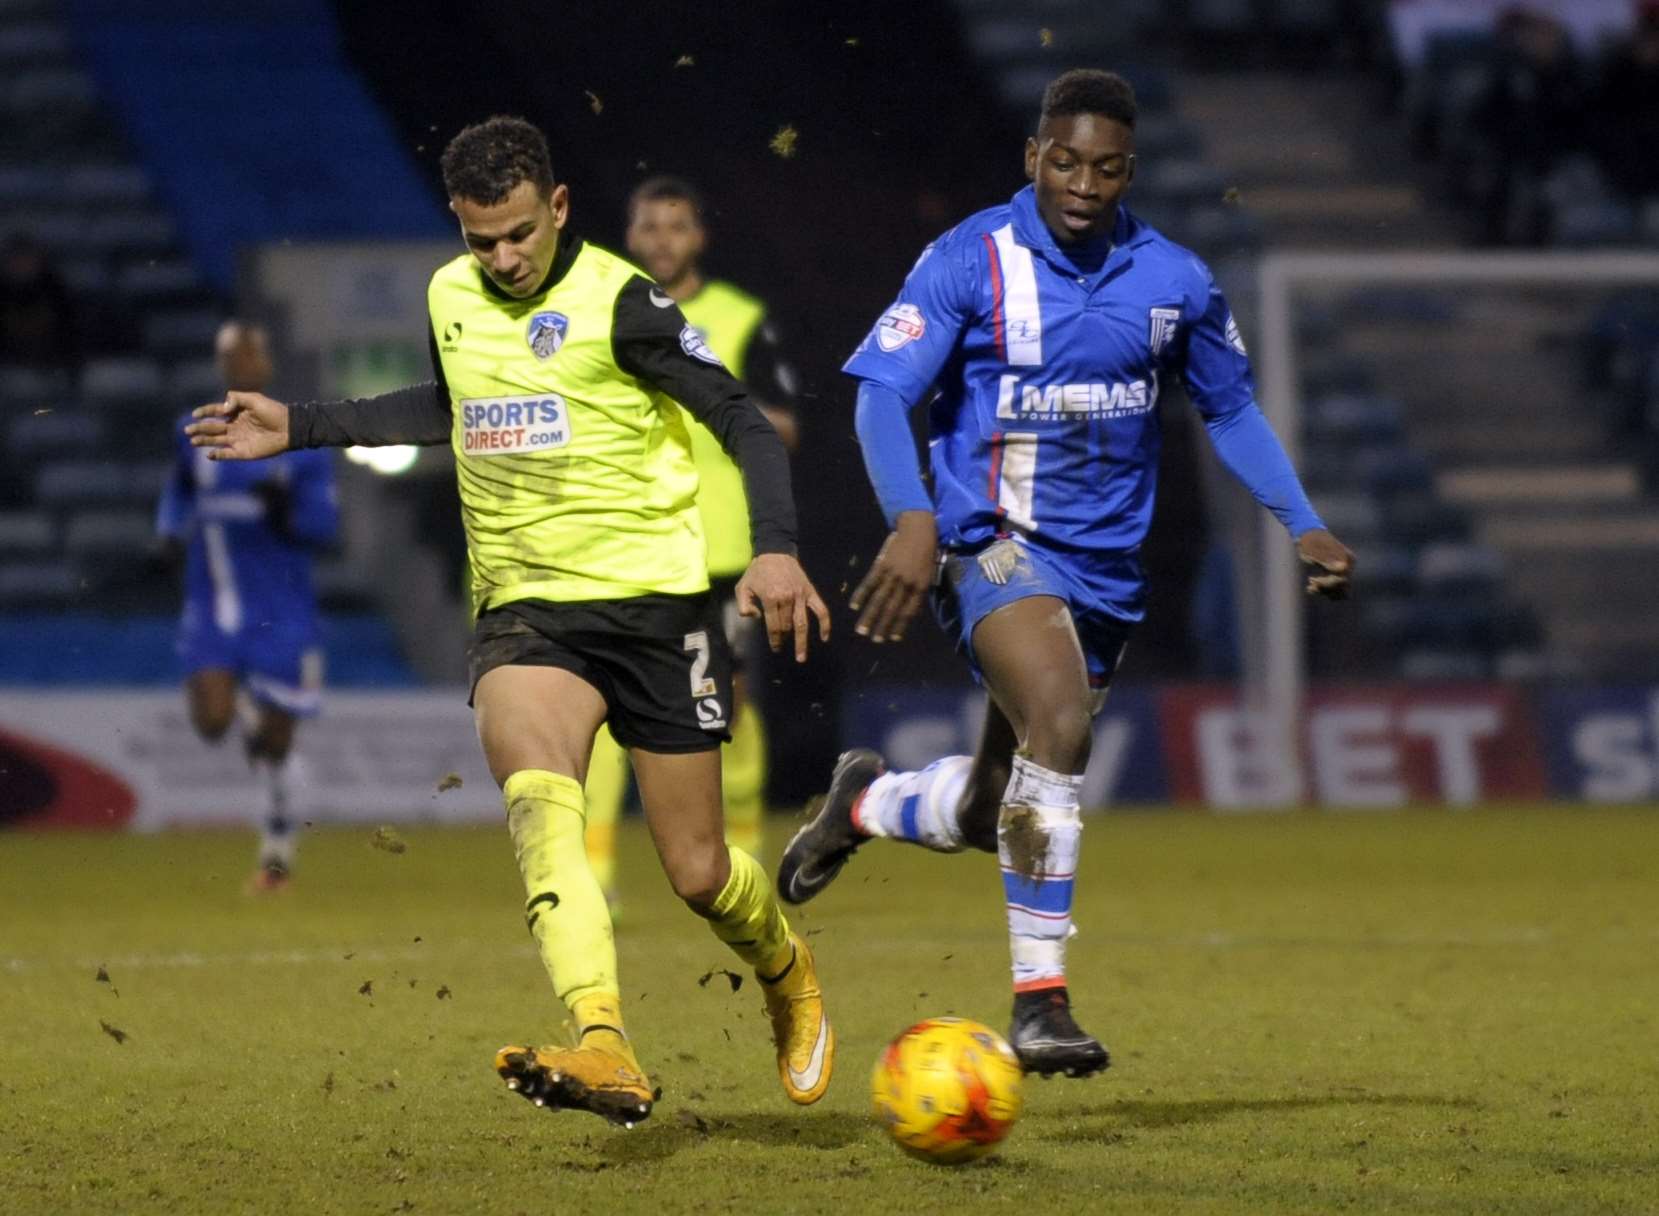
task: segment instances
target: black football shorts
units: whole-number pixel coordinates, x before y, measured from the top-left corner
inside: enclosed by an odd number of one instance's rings
[[[649,595],[614,601],[555,602],[540,600],[516,601],[485,612],[478,618],[468,649],[470,686],[473,690],[486,672],[505,665],[546,666],[568,670],[594,686],[605,699],[611,732],[620,745],[661,753],[684,753],[711,749],[728,740],[732,687],[732,659],[718,604],[710,593],[689,596]]]

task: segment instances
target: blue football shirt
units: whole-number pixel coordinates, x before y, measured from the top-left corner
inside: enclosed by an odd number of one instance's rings
[[[1214,434],[1244,411],[1258,414],[1249,359],[1230,310],[1205,263],[1120,207],[1109,253],[1094,268],[1064,253],[1037,213],[1033,188],[1026,187],[1007,204],[982,211],[947,232],[922,253],[898,296],[843,367],[848,374],[883,385],[911,405],[928,398],[932,499],[943,546],[973,549],[1010,533],[1113,573],[1126,614],[1137,615],[1143,590],[1135,555],[1151,523],[1160,445],[1158,405],[1168,379],[1177,375]]]

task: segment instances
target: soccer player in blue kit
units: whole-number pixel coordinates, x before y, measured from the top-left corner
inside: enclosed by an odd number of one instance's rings
[[[311,568],[314,552],[336,540],[339,520],[331,457],[327,450],[293,451],[254,464],[209,461],[207,449],[193,447],[182,429],[189,415],[178,426],[176,462],[158,507],[157,533],[184,561],[185,593],[177,646],[185,671],[191,723],[206,741],[219,741],[237,717],[238,691],[247,693],[243,745],[264,794],[258,866],[249,886],[259,892],[286,885],[293,862],[295,829],[288,765],[297,720],[316,714],[320,707],[322,663]],[[262,328],[233,320],[220,327],[215,344],[216,363],[228,390],[264,391],[273,375],[267,337]]]
[[[857,632],[876,642],[900,640],[928,594],[990,698],[977,754],[942,758],[919,772],[886,772],[878,754],[861,748],[842,755],[822,808],[787,847],[777,876],[783,899],[799,904],[821,892],[865,839],[888,836],[947,853],[972,848],[998,853],[1014,964],[1011,1043],[1027,1072],[1086,1076],[1109,1066],[1108,1052],[1073,1020],[1064,965],[1081,828],[1078,799],[1096,711],[1145,601],[1138,553],[1151,519],[1159,448],[1158,396],[1168,376],[1181,376],[1224,464],[1285,526],[1310,570],[1309,593],[1345,595],[1353,555],[1325,529],[1255,400],[1249,363],[1237,326],[1206,265],[1119,206],[1134,174],[1135,95],[1121,76],[1076,69],[1055,79],[1045,92],[1040,124],[1024,150],[1028,188],[959,224],[923,251],[900,293],[844,367],[858,382],[856,427],[872,483],[892,531],[852,599]],[[925,487],[906,416],[928,400],[931,492]]]

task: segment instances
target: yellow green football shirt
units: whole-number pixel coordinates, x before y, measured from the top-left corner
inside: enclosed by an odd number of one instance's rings
[[[434,273],[428,295],[431,323],[451,404],[451,438],[468,547],[473,614],[525,598],[555,601],[614,600],[655,593],[692,594],[707,589],[708,563],[689,430],[706,431],[668,396],[617,366],[611,333],[618,295],[642,273],[620,257],[590,244],[580,244],[567,268],[536,296],[512,300],[489,287],[470,253],[459,257]]]
[[[692,456],[700,480],[696,499],[708,545],[708,573],[719,578],[740,575],[752,559],[749,513],[741,471],[708,428],[694,423],[689,427]],[[745,379],[745,360],[752,339],[765,319],[765,307],[760,301],[728,283],[710,280],[694,297],[679,303],[685,318],[702,333],[711,349],[739,381]]]

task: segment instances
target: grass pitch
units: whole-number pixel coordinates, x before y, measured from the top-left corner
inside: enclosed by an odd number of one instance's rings
[[[582,1115],[540,1113],[502,1088],[489,1064],[502,1041],[556,1036],[561,1020],[521,922],[521,890],[504,830],[410,830],[403,854],[374,848],[369,830],[316,831],[305,840],[295,889],[257,901],[240,892],[252,844],[235,833],[138,837],[0,835],[0,1208],[9,1213],[360,1213],[1079,1212],[1656,1212],[1659,1197],[1659,811],[1484,810],[1377,816],[1123,815],[1089,821],[1071,970],[1080,1020],[1113,1048],[1113,1070],[1091,1081],[1028,1082],[1026,1113],[997,1158],[953,1171],[912,1163],[891,1147],[867,1114],[868,1072],[881,1044],[916,1018],[950,1012],[1006,1023],[1006,950],[993,860],[874,844],[797,923],[811,932],[841,1043],[835,1082],[821,1105],[799,1111],[780,1095],[756,986],[700,977],[733,963],[699,921],[674,903],[638,829],[624,832],[625,919],[618,937],[631,1030],[665,1095],[649,1123],[625,1133]]]

